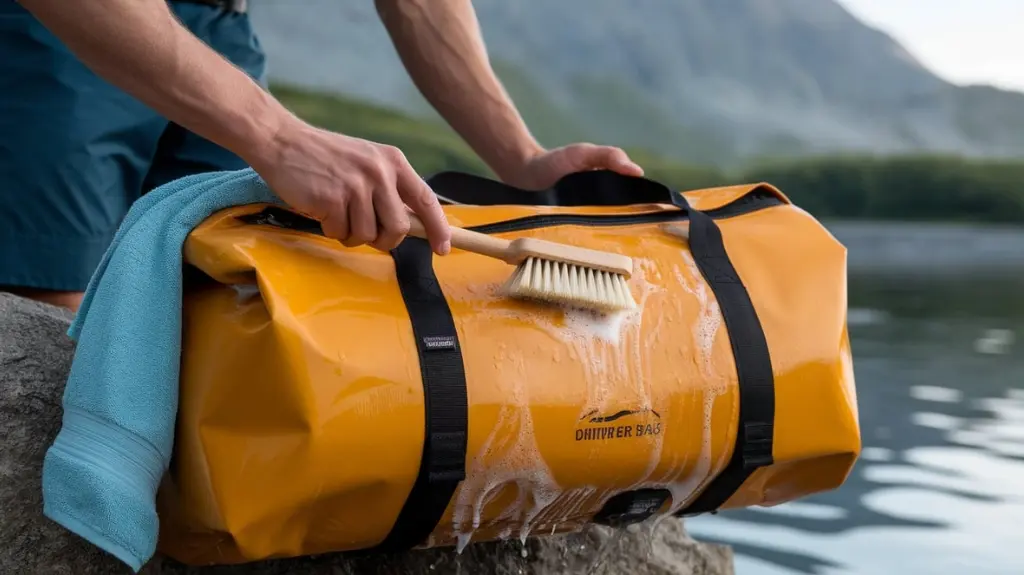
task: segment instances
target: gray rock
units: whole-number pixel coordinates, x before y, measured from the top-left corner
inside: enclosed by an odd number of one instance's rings
[[[131,573],[129,568],[43,516],[40,483],[41,464],[46,450],[60,428],[62,391],[70,368],[74,345],[65,334],[72,316],[61,309],[0,292],[0,446],[0,573],[99,575]],[[158,555],[142,569],[146,575],[209,574],[268,575],[283,574],[347,575],[352,574],[533,574],[542,575],[566,573],[660,575],[724,575],[733,573],[731,549],[697,542],[687,536],[681,521],[670,519],[655,525],[643,525],[620,531],[597,527],[574,535],[532,538],[523,546],[518,541],[473,544],[460,555],[448,548],[397,554],[352,558],[335,555],[263,562],[231,567],[190,568]]]

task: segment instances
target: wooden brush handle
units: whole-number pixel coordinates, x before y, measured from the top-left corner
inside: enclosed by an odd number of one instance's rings
[[[451,225],[451,243],[452,247],[498,259],[511,263],[513,255],[510,249],[510,241],[457,227]],[[415,214],[409,212],[410,226],[409,235],[427,240],[427,234],[422,222]]]

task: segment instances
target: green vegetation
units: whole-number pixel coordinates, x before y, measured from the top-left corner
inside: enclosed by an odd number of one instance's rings
[[[754,165],[731,173],[714,168],[675,161],[646,150],[629,149],[631,156],[644,167],[648,177],[681,190],[744,182],[766,181],[781,188],[793,201],[817,217],[913,220],[931,220],[1024,223],[1024,161],[976,161],[950,157],[821,157]],[[493,176],[487,168],[447,125],[433,120],[412,118],[408,115],[361,101],[339,96],[318,94],[275,84],[273,92],[298,115],[318,126],[397,146],[403,150],[415,168],[423,175],[449,169]]]
[[[770,182],[780,188],[796,203],[817,217],[910,220],[928,220],[1024,223],[1024,161],[972,161],[953,157],[920,156],[883,158],[863,157],[814,158],[754,167],[745,171],[742,180]]]

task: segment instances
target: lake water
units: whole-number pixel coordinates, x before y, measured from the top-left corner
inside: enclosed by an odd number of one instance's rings
[[[1024,574],[1024,229],[913,225],[828,224],[850,251],[850,325],[864,452],[846,483],[837,490],[773,508],[754,508],[691,519],[686,523],[694,538],[731,544],[736,552],[738,575],[813,574]]]

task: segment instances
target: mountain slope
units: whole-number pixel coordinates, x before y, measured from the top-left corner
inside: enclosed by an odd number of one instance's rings
[[[654,149],[694,161],[720,163],[757,156],[778,156],[846,150],[886,153],[924,151],[980,156],[1024,155],[1024,95],[985,87],[957,87],[937,78],[888,36],[861,23],[832,0],[551,0],[476,0],[475,4],[494,65],[540,140],[552,145],[582,138]],[[370,2],[304,1],[301,6],[282,2],[251,2],[254,23],[271,60],[271,77],[301,85],[350,93],[417,113],[429,110],[407,78]]]
[[[814,158],[752,165],[741,169],[726,171],[707,166],[690,165],[631,148],[630,156],[643,166],[647,177],[678,189],[693,189],[744,182],[767,181],[779,186],[791,200],[817,217],[855,219],[935,220],[1024,224],[1024,192],[1019,185],[1024,179],[1024,161],[981,161],[939,156],[920,157],[906,156],[887,158],[846,156],[835,158]],[[411,116],[349,97],[316,93],[276,83],[271,88],[289,109],[313,124],[400,147],[419,174],[427,175],[448,169],[494,177],[466,145],[441,122]]]

